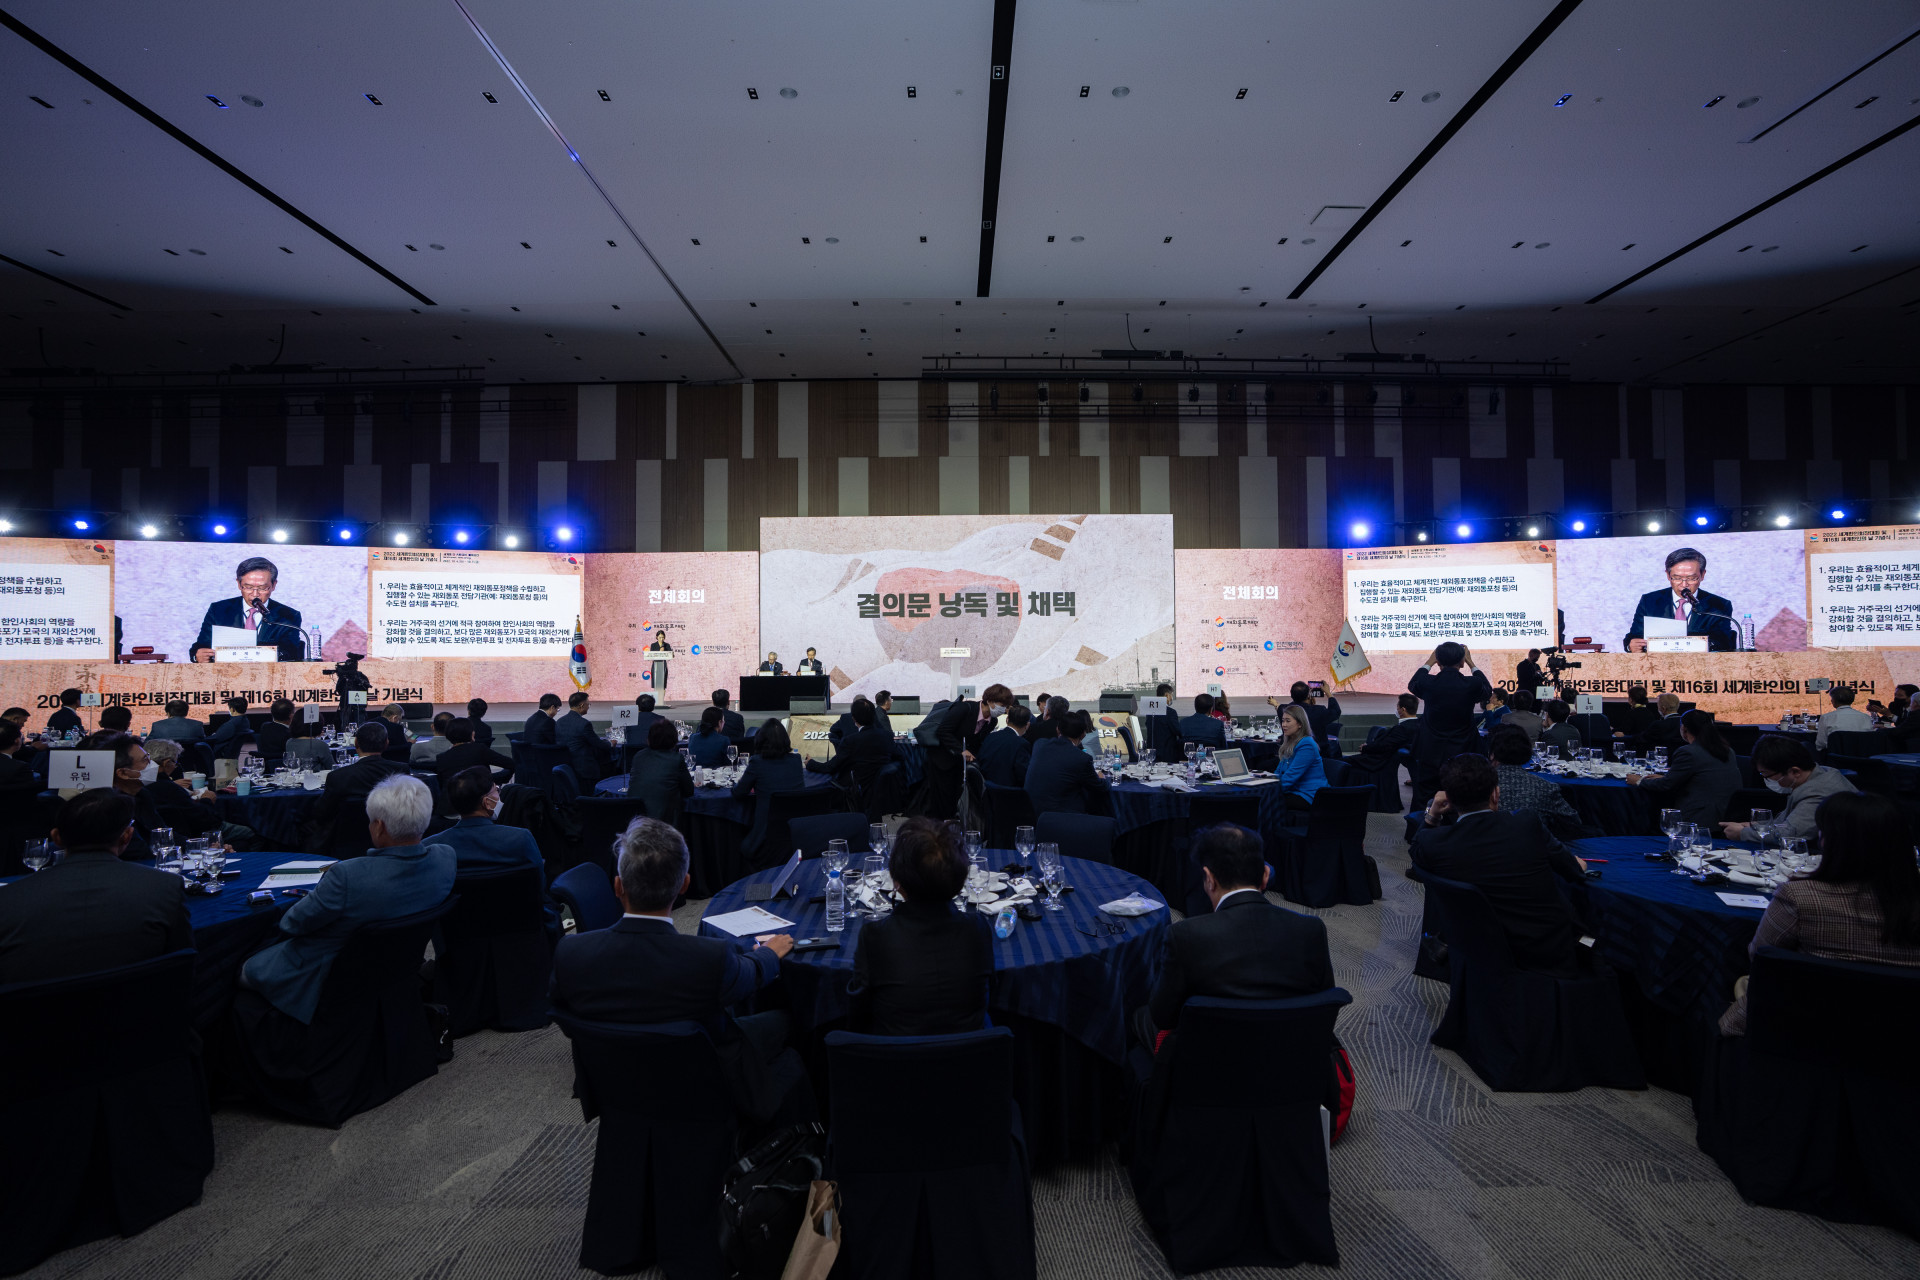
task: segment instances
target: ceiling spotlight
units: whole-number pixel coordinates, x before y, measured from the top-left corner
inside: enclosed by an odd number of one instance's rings
[[[561,526],[555,529],[554,534],[557,541],[564,542],[568,542],[572,540],[573,536],[573,530],[567,526]]]
[[[1357,522],[1351,525],[1350,534],[1357,541],[1363,541],[1369,538],[1371,533],[1370,526],[1364,522]]]
[[[1456,526],[1456,537],[1465,538],[1471,535],[1471,526],[1464,523]]]
[[[393,534],[391,540],[394,545],[406,545],[409,540],[407,533],[403,531],[398,531]]]
[[[217,536],[225,536],[228,532],[227,526],[223,524],[216,524],[212,526],[212,532]]]
[[[1575,532],[1585,532],[1587,527],[1586,522],[1582,520],[1576,520],[1571,523],[1571,529]]]
[[[1837,521],[1842,520],[1846,518],[1846,513],[1843,509],[1835,508],[1830,511],[1830,519]]]
[[[1774,523],[1777,527],[1786,528],[1791,522],[1790,517],[1785,514],[1779,514],[1774,519]]]
[[[283,529],[274,529],[270,535],[273,541],[277,543],[283,543],[287,541],[288,535],[287,531]]]
[[[13,524],[10,520],[0,519],[0,533],[4,533],[11,532],[13,528]]]
[[[338,533],[339,539],[343,541],[351,541],[354,535],[353,530],[349,528],[341,528]]]
[[[1703,527],[1707,526],[1710,522],[1708,517],[1704,515],[1694,517],[1696,526]]]
[[[469,538],[468,532],[464,530],[459,530],[454,533],[453,538],[456,543],[464,544],[468,542]]]
[[[520,542],[516,534],[508,534],[503,539],[503,544],[506,548],[511,549],[516,548]]]
[[[1425,531],[1421,531],[1416,534],[1416,541],[1424,543],[1429,539]]]
[[[143,538],[153,538],[157,536],[158,530],[156,526],[149,523],[141,525],[138,531]]]
[[[1529,526],[1526,531],[1527,536],[1530,538],[1540,537],[1540,532],[1538,526]]]
[[[86,531],[90,529],[90,523],[85,519],[76,519],[72,522],[75,529],[81,531]]]
[[[1649,521],[1646,526],[1647,533],[1655,533],[1659,532],[1661,527],[1660,522],[1656,521]]]

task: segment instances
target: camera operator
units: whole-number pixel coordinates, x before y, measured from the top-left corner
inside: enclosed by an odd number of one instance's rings
[[[366,655],[350,653],[333,668],[323,668],[322,674],[336,676],[335,690],[340,710],[340,722],[343,726],[361,722],[367,718],[367,706],[365,702],[351,703],[348,695],[353,692],[367,693],[372,688],[370,679],[359,670],[359,663]]]
[[[1530,694],[1534,693],[1538,687],[1546,683],[1544,673],[1540,664],[1542,650],[1537,648],[1529,650],[1526,658],[1518,663],[1516,677],[1516,689]]]

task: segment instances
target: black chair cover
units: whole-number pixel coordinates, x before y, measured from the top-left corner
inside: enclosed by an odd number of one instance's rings
[[[545,1026],[548,1020],[547,995],[553,962],[552,945],[545,928],[543,868],[530,867],[469,872],[456,877],[453,892],[458,905],[445,916],[435,940],[434,1000],[448,1007],[451,1033],[458,1038],[484,1028],[502,1031],[523,1031]]]
[[[758,869],[782,863],[788,858],[796,843],[789,829],[789,823],[796,818],[823,815],[846,810],[846,795],[835,787],[826,786],[776,792],[756,797],[757,818],[756,827],[762,834],[758,845],[752,848],[754,867]],[[741,847],[748,851],[752,833]]]
[[[1623,1010],[1616,976],[1595,958],[1591,975],[1564,977],[1516,968],[1504,930],[1485,896],[1475,886],[1431,875],[1415,867],[1408,874],[1425,885],[1428,910],[1446,943],[1451,987],[1448,1008],[1430,1039],[1434,1045],[1456,1051],[1491,1088],[1497,1091],[1565,1092],[1593,1086],[1627,1089],[1645,1089],[1646,1077]]]
[[[1005,849],[1014,848],[1014,835],[1018,826],[1035,826],[1036,818],[1031,801],[1024,788],[986,782],[985,787],[985,806],[988,816],[988,825],[983,831],[986,847]]]
[[[1342,788],[1357,784],[1351,781],[1352,767],[1345,758],[1336,756],[1332,757],[1323,756],[1322,764],[1323,772],[1330,786]]]
[[[6,1047],[0,1054],[0,1259],[0,1275],[22,1271],[54,1253],[110,1234],[132,1235],[197,1201],[214,1161],[214,1145],[197,1037],[191,1032],[188,1005],[196,952],[185,951],[94,974],[0,987],[0,1020]]]
[[[905,767],[899,760],[888,763],[876,774],[863,795],[859,799],[869,822],[878,822],[889,814],[904,812],[909,808],[911,790]]]
[[[1835,731],[1829,735],[1825,750],[1829,763],[1850,765],[1851,760],[1892,753],[1899,749],[1890,731],[1877,729],[1866,731]]]
[[[1304,1261],[1337,1267],[1338,1255],[1330,1214],[1329,1172],[1321,1110],[1328,1094],[1332,1032],[1339,1009],[1352,1002],[1348,991],[1336,987],[1316,995],[1274,1002],[1197,997],[1184,1003],[1177,1030],[1156,1056],[1137,1046],[1128,1059],[1138,1100],[1130,1172],[1137,1203],[1173,1271],[1179,1274],[1229,1266],[1291,1266]],[[1252,1081],[1252,1088],[1220,1087],[1227,1080]]]
[[[636,817],[649,816],[641,799],[621,796],[583,796],[573,802],[573,810],[579,823],[582,855],[588,861],[610,874],[615,868],[614,843]]]
[[[832,1113],[828,1150],[828,1175],[839,1183],[844,1232],[836,1280],[1010,1280],[1036,1276],[1032,1198],[1019,1115],[1011,1094],[1012,1030],[1000,1027],[955,1035],[923,1037],[877,1037],[838,1031],[826,1035]]]
[[[555,765],[567,764],[570,758],[567,747],[559,745],[536,745],[510,739],[511,752],[514,763],[513,781],[536,787],[552,799],[552,770]]]
[[[1181,841],[1180,873],[1182,893],[1175,904],[1188,915],[1205,914],[1213,909],[1205,894],[1203,873],[1197,858],[1196,835],[1207,828],[1222,823],[1231,823],[1263,836],[1263,850],[1266,845],[1260,817],[1260,800],[1256,795],[1198,792],[1189,797],[1189,807],[1183,830],[1178,834]]]
[[[1111,865],[1115,826],[1114,818],[1098,815],[1052,812],[1039,815],[1034,823],[1037,843],[1056,843],[1063,857],[1071,857]]]
[[[822,856],[830,839],[847,839],[850,854],[864,854],[870,852],[869,823],[864,813],[830,813],[821,815],[791,818],[788,827],[793,846],[800,849],[803,857],[809,859]]]
[[[371,846],[370,825],[363,798],[349,797],[342,800],[334,811],[332,825],[325,835],[324,854],[335,859],[346,859],[364,856]]]
[[[427,944],[440,920],[457,904],[452,896],[443,904],[412,915],[359,927],[336,957],[326,979],[312,1024],[302,1025],[244,987],[236,995],[233,1015],[238,1049],[236,1065],[253,1095],[266,1105],[291,1117],[337,1129],[349,1117],[375,1107],[437,1072],[438,1048],[425,1014],[419,972]]]
[[[555,804],[569,804],[577,800],[584,793],[579,778],[570,764],[564,763],[553,766],[549,786],[549,795]]]
[[[1912,1069],[1920,1044],[1920,969],[1852,963],[1768,947],[1755,952],[1749,983],[1747,1036],[1719,1038],[1695,1099],[1698,1146],[1717,1161],[1746,1201],[1809,1213],[1834,1221],[1888,1225],[1920,1238],[1920,1100]]]
[[[734,1114],[715,1051],[702,1027],[690,1022],[627,1025],[590,1022],[556,1010],[552,1016],[572,1043],[576,1090],[584,1120],[600,1120],[579,1265],[603,1274],[630,1274],[658,1262],[670,1280],[719,1280],[725,1273],[719,1244],[721,1190],[736,1143]]]
[[[1365,851],[1367,823],[1376,790],[1371,786],[1341,787],[1322,787],[1313,797],[1304,829],[1283,828],[1279,865],[1280,891],[1290,901],[1313,907],[1326,907],[1341,903],[1365,906],[1375,900],[1378,875]]]
[[[576,932],[586,932],[609,927],[621,919],[623,910],[613,891],[611,873],[599,863],[585,862],[570,869],[554,879],[549,888],[551,896],[568,907],[576,923]]]

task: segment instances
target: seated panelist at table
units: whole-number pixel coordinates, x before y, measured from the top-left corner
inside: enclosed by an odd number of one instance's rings
[[[758,669],[759,673],[763,674],[780,675],[785,673],[785,668],[778,660],[778,656],[776,652],[769,651],[766,658],[760,665]]]
[[[307,641],[302,628],[301,612],[271,598],[277,587],[277,567],[264,557],[251,557],[238,564],[236,577],[239,594],[233,598],[214,602],[207,606],[198,635],[189,650],[194,662],[212,662],[215,658],[212,630],[215,626],[236,628],[256,633],[258,644],[276,646],[281,661],[299,661],[307,658]]]
[[[810,647],[805,652],[803,659],[796,665],[794,675],[824,675],[824,669],[814,648]]]
[[[889,860],[893,882],[905,900],[886,918],[866,924],[858,933],[850,985],[852,1029],[866,1034],[900,1036],[947,1035],[979,1030],[985,1025],[988,988],[994,966],[992,936],[987,920],[975,911],[955,912],[951,901],[964,884],[969,867],[949,825],[924,818],[911,818],[896,831]]]
[[[1645,652],[1644,619],[1649,617],[1686,623],[1686,635],[1707,637],[1709,651],[1733,651],[1739,648],[1731,601],[1701,589],[1706,570],[1706,556],[1694,548],[1682,547],[1668,554],[1664,564],[1669,586],[1646,593],[1636,607],[1633,623],[1624,640],[1625,647],[1632,652]]]

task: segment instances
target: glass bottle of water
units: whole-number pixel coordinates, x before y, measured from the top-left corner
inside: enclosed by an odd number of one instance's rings
[[[840,868],[835,866],[829,869],[825,894],[825,912],[826,928],[829,933],[841,932],[844,928],[844,884]]]

